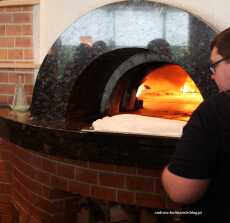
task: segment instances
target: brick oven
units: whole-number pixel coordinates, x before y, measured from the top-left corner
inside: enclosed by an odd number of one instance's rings
[[[215,33],[209,26],[196,17],[180,9],[158,3],[143,1],[123,1],[96,9],[83,16],[62,33],[47,54],[39,71],[34,89],[30,113],[19,113],[5,109],[0,111],[0,136],[7,140],[1,143],[0,156],[6,167],[6,183],[2,187],[11,205],[7,207],[12,213],[15,222],[41,223],[112,222],[180,222],[180,215],[156,215],[158,210],[179,210],[179,206],[170,201],[161,187],[160,176],[163,166],[168,162],[177,142],[178,138],[167,135],[147,135],[139,133],[96,131],[92,128],[92,123],[99,118],[121,114],[131,114],[186,121],[199,103],[218,90],[208,75],[209,45]]]

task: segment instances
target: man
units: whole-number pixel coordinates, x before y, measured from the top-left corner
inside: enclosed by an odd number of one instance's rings
[[[213,222],[230,223],[230,131],[230,27],[216,36],[211,45],[211,54],[210,58],[211,62],[210,69],[212,73],[212,78],[216,83],[220,92],[216,95],[202,102],[198,108],[193,113],[186,126],[184,127],[181,139],[177,145],[176,151],[169,164],[164,170],[162,176],[162,183],[167,193],[172,200],[179,203],[184,204],[185,210],[183,217],[187,218],[187,222],[204,222],[211,223]]]

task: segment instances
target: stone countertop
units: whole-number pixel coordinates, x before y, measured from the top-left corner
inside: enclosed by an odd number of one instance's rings
[[[28,149],[41,152],[52,155],[65,157],[70,159],[85,160],[105,163],[125,165],[150,168],[162,168],[168,161],[175,148],[178,138],[147,135],[101,132],[97,132],[90,130],[89,126],[81,129],[79,124],[74,130],[67,127],[64,121],[51,121],[37,120],[32,118],[29,112],[22,113],[13,111],[7,108],[0,108],[0,137],[1,137],[15,144]]]

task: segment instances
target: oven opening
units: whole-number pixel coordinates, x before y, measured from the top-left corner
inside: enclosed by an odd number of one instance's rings
[[[140,108],[133,112],[133,113],[141,115],[170,119],[186,121],[188,120],[192,113],[203,100],[203,98],[199,90],[194,82],[189,75],[181,66],[177,65],[165,65],[151,71],[146,75],[141,83],[138,87],[136,94],[137,101],[136,105]]]
[[[110,132],[118,132],[149,135],[149,134],[154,135],[172,137],[181,137],[183,127],[190,117],[192,113],[203,100],[203,98],[197,86],[190,76],[188,72],[179,65],[166,62],[152,61],[153,62],[143,64],[136,66],[124,73],[116,73],[116,75],[111,75],[110,79],[107,83],[101,99],[101,112],[102,116],[92,121],[92,128],[97,131]],[[116,79],[112,76],[121,77]]]
[[[124,48],[108,52],[98,57],[84,69],[75,84],[69,103],[69,108],[67,114],[67,119],[68,123],[91,123],[98,119],[109,116],[109,117],[121,114],[130,114],[174,120],[187,121],[198,105],[202,102],[203,98],[198,88],[188,72],[181,66],[166,59],[162,58],[148,50],[137,48]]]

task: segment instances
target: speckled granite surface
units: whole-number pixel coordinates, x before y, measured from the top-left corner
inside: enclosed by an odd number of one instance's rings
[[[163,61],[167,63],[175,62],[181,65],[188,71],[200,90],[205,99],[216,92],[216,87],[210,78],[208,69],[209,57],[209,44],[215,33],[209,26],[189,13],[179,9],[166,5],[158,3],[144,1],[140,2],[124,1],[99,8],[92,11],[79,19],[63,32],[48,53],[40,69],[34,90],[33,99],[31,110],[33,116],[49,119],[65,119],[68,111],[76,110],[80,113],[91,108],[93,104],[99,105],[104,103],[101,95],[97,95],[103,90],[106,90],[106,84],[112,79],[116,80],[115,73],[125,76],[129,71],[122,73],[116,71],[115,63],[117,67],[131,63],[127,61],[132,57],[144,52],[150,55],[152,65],[158,61]],[[96,58],[101,62],[99,68],[92,63]],[[133,68],[137,67],[146,62],[136,63],[132,59]],[[79,87],[84,79],[88,81],[80,91]],[[117,49],[123,49],[123,53],[120,55]],[[95,111],[99,113],[104,108],[99,108]],[[87,102],[83,103],[81,99],[85,97]],[[107,71],[106,75],[103,76],[103,71]],[[91,65],[98,69],[90,68]],[[112,54],[114,58],[111,64]],[[116,85],[116,81],[112,84]]]
[[[8,109],[0,109],[0,137],[1,137],[15,144],[31,150],[37,151],[57,156],[60,156],[72,159],[93,161],[98,162],[139,167],[154,168],[162,168],[168,161],[175,148],[175,145],[178,139],[171,137],[165,137],[147,136],[135,134],[102,133],[90,131],[89,128],[74,130],[68,130],[62,121],[57,122],[57,121],[42,122],[41,120],[33,120],[29,113],[25,113],[15,112]]]

